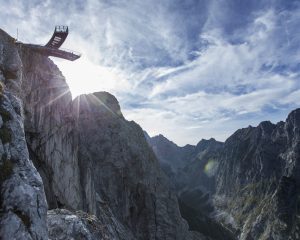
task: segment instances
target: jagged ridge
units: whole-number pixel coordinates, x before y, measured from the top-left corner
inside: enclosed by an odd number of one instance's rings
[[[202,145],[203,147],[196,150],[190,159],[184,158],[180,161],[187,163],[182,169],[178,168],[174,178],[182,184],[177,184],[177,191],[185,196],[184,206],[191,207],[202,207],[198,200],[196,206],[194,202],[205,192],[210,196],[214,219],[231,229],[238,239],[297,239],[299,235],[298,204],[299,166],[300,109],[296,109],[289,114],[286,121],[273,124],[268,121],[262,122],[256,127],[250,127],[238,130],[226,140],[224,144],[214,142],[210,140],[210,144],[204,145],[200,142],[197,146]],[[154,144],[154,150],[160,159],[159,151],[169,142],[165,140],[165,144]],[[191,221],[198,215],[195,210],[186,219]],[[213,162],[213,172],[207,172],[208,162]],[[173,166],[178,166],[177,162],[181,160],[176,159]],[[200,194],[196,194],[196,189],[201,190]],[[169,164],[173,164],[172,159],[168,159]],[[206,213],[203,208],[199,213]],[[153,138],[149,141],[153,146]],[[164,158],[160,162],[165,163]],[[177,147],[177,151],[182,149]]]

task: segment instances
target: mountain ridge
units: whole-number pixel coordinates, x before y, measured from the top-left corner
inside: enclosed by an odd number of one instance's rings
[[[203,198],[203,194],[207,194],[210,205],[213,209],[207,216],[231,229],[238,239],[295,239],[298,234],[299,225],[297,208],[298,194],[297,187],[299,183],[299,170],[300,108],[291,111],[285,122],[281,121],[275,124],[268,121],[263,121],[255,127],[251,126],[236,130],[225,142],[210,148],[205,146],[189,160],[182,159],[182,162],[188,162],[185,166],[171,176],[172,181],[177,181],[176,189],[183,206],[197,207],[193,202],[198,198]],[[190,213],[184,217],[191,223],[197,214],[194,210],[194,215]],[[168,163],[173,164],[171,158]],[[155,154],[160,150],[154,150]],[[202,210],[199,214],[206,212]],[[178,166],[176,160],[174,164]]]

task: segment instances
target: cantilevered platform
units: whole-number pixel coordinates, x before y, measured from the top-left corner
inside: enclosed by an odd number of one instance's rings
[[[25,46],[35,50],[36,51],[43,55],[56,57],[68,60],[73,61],[81,57],[81,54],[70,50],[64,49],[51,48],[49,47],[39,45],[31,44],[24,44]]]
[[[68,60],[73,61],[81,57],[81,54],[77,53],[77,52],[65,49],[59,49],[66,39],[68,35],[69,30],[67,26],[56,26],[53,34],[51,38],[48,43],[44,46],[35,44],[23,44],[23,45],[32,49],[38,52],[43,55],[56,57],[61,58]]]

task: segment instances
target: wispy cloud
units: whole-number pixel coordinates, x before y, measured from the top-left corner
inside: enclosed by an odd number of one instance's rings
[[[270,119],[274,121],[282,120],[289,110],[299,106],[300,35],[298,29],[300,21],[300,6],[298,1],[270,0],[265,1],[209,0],[163,0],[144,1],[134,0],[129,1],[121,0],[75,0],[66,2],[60,1],[8,1],[0,0],[0,4],[7,6],[0,9],[1,28],[14,35],[18,26],[21,41],[42,43],[47,41],[55,24],[64,24],[70,25],[71,33],[65,47],[80,50],[85,57],[76,63],[71,63],[55,60],[65,74],[74,94],[102,90],[107,90],[116,95],[122,106],[125,116],[136,121],[151,134],[163,133],[179,144],[195,143],[203,137],[215,137],[223,141],[237,128],[257,124],[262,120]]]

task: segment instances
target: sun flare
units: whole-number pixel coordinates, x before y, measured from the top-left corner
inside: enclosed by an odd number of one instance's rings
[[[70,89],[73,99],[79,95],[99,91],[103,91],[114,92],[117,88],[119,82],[122,82],[122,74],[113,68],[96,65],[83,56],[75,62],[64,61],[53,59],[60,69],[65,77]]]

